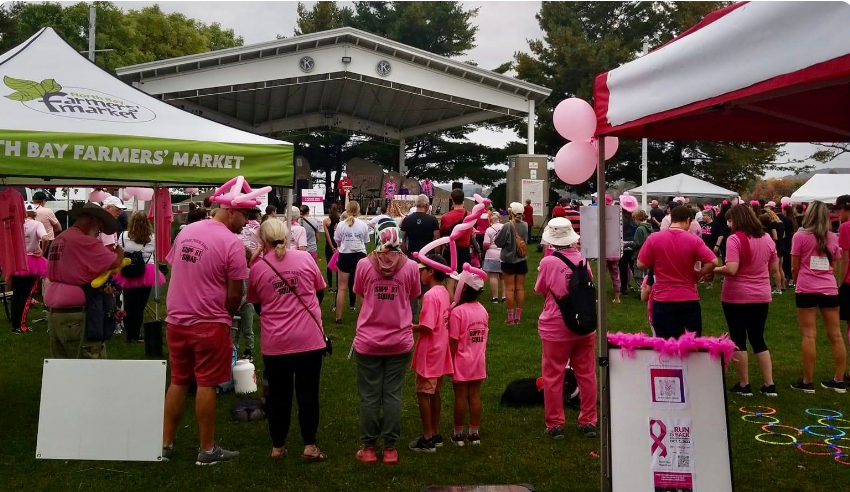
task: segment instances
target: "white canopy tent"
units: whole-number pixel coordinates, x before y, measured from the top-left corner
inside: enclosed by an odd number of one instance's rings
[[[793,193],[790,197],[793,203],[806,203],[818,200],[829,204],[834,203],[837,197],[846,194],[850,194],[850,174],[814,174],[806,183]]]
[[[219,185],[235,175],[243,175],[253,184],[292,186],[294,170],[291,144],[229,127],[183,111],[141,92],[111,75],[79,54],[51,28],[44,28],[22,44],[0,55],[0,97],[0,183],[7,185],[78,186],[129,186],[147,184],[158,186]]]
[[[694,197],[721,198],[726,198],[738,195],[735,192],[696,178],[686,174],[682,173],[648,183],[644,186],[639,187],[629,190],[629,194],[636,195],[646,192],[648,196],[671,196]]]

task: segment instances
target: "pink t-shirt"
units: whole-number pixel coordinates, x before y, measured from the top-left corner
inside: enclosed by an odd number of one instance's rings
[[[689,226],[688,232],[700,238],[702,234],[702,230],[697,220],[692,220]],[[659,229],[663,231],[669,229],[671,225],[671,215],[667,214],[664,218],[660,224]]]
[[[48,236],[48,241],[52,241],[54,238],[54,224],[59,224],[59,222],[52,210],[46,207],[41,206],[37,206],[35,220],[43,224]]]
[[[250,268],[247,301],[253,303],[260,303],[262,307],[260,316],[261,330],[261,354],[270,356],[312,351],[325,348],[325,344],[321,330],[315,320],[322,321],[321,307],[316,296],[316,292],[325,288],[325,281],[315,261],[310,254],[304,251],[291,250],[287,252],[283,258],[279,260],[274,253],[264,255],[267,261],[285,278],[286,285],[263,259],[258,259]],[[295,294],[309,307],[309,312],[304,309]],[[288,284],[296,288],[293,293]]]
[[[307,236],[305,228],[302,226],[294,223],[290,225],[290,240],[288,248],[291,249],[297,249],[302,247],[306,249],[307,245]]]
[[[850,251],[850,221],[846,221],[840,225],[839,230],[839,247],[844,251]],[[850,268],[848,268],[845,278],[843,281],[845,283],[850,283]]]
[[[483,245],[485,252],[485,260],[501,261],[501,248],[495,244],[495,238],[504,225],[500,223],[495,223],[486,229]]]
[[[582,335],[577,335],[566,327],[555,298],[561,298],[569,294],[569,282],[573,271],[559,258],[553,255],[541,259],[537,280],[533,289],[545,297],[543,310],[538,320],[538,329],[540,337],[543,341],[564,342],[594,336],[594,334]],[[580,251],[573,248],[566,248],[559,251],[576,266],[583,260]]]
[[[485,355],[488,338],[489,315],[485,308],[478,302],[461,304],[451,310],[449,321],[449,337],[457,341],[457,349],[453,362],[454,368],[453,381],[460,382],[482,380],[486,378],[486,366]]]
[[[809,293],[829,295],[837,295],[838,291],[832,265],[826,255],[817,254],[817,241],[814,235],[806,231],[800,231],[792,237],[791,255],[800,257],[800,265],[795,293]],[[838,238],[833,232],[827,232],[826,239],[826,247],[834,261],[839,258],[839,252]]]
[[[44,301],[49,307],[58,308],[80,307],[85,305],[85,296],[80,286],[89,283],[109,268],[116,261],[116,254],[106,248],[98,238],[87,235],[80,229],[76,227],[71,227],[56,237],[52,243],[48,255],[48,270],[47,274],[48,282],[45,288]]]
[[[244,280],[249,278],[244,244],[227,226],[215,220],[205,220],[190,224],[179,233],[166,260],[172,267],[171,280],[167,296],[167,323],[182,326],[190,326],[202,323],[222,323],[230,326],[231,317],[226,308],[227,280]]]
[[[46,238],[48,234],[43,224],[36,220],[27,218],[24,223],[24,236],[26,244],[26,253],[29,255],[37,254],[41,252],[41,240]]]
[[[650,235],[640,250],[638,260],[649,268],[654,268],[655,282],[653,289],[653,294],[655,302],[681,302],[699,300],[699,296],[696,286],[697,280],[694,265],[698,262],[706,263],[714,261],[716,257],[711,250],[707,248],[701,238],[677,228],[671,228]]]
[[[413,348],[411,299],[419,297],[421,290],[418,267],[415,261],[407,259],[405,264],[391,277],[385,278],[372,265],[368,257],[360,260],[357,265],[353,291],[362,298],[362,307],[358,318],[354,346],[359,354],[377,356],[405,354]]]
[[[451,301],[447,290],[442,284],[428,290],[422,297],[422,306],[419,325],[431,328],[431,332],[418,332],[418,339],[415,347],[411,366],[418,375],[427,378],[440,377],[444,375],[453,373],[452,361],[449,346],[448,318]]]
[[[732,233],[727,240],[727,246],[726,263],[734,262],[739,264],[737,274],[733,276],[726,276],[722,286],[721,297],[721,302],[737,304],[768,303],[772,300],[769,272],[770,263],[777,260],[777,254],[775,244],[768,233],[758,238],[747,237],[751,259],[741,258],[740,239]]]

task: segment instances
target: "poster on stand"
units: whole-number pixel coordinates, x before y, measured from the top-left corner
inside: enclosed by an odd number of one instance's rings
[[[674,410],[685,410],[689,408],[689,387],[687,383],[687,366],[682,359],[658,355],[647,360],[646,368],[647,394],[649,398],[649,408],[653,409]]]
[[[534,179],[522,179],[521,185],[522,203],[524,206],[526,198],[530,200],[533,211],[533,215],[537,215],[544,216],[543,209],[545,200],[543,194],[543,181]]]
[[[665,492],[669,491],[684,492],[694,492],[694,450],[691,429],[691,418],[667,418],[663,417],[655,418],[651,417],[648,422],[649,450],[652,458],[650,471],[655,492]]]
[[[310,189],[301,189],[302,194],[301,199],[302,204],[310,207],[310,215],[321,225],[325,215],[324,204],[324,198],[325,196],[324,189],[320,188],[314,188]]]

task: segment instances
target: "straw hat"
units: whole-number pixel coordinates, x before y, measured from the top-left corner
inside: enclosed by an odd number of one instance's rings
[[[574,243],[580,239],[580,235],[575,232],[570,221],[566,218],[558,217],[550,220],[543,233],[542,240],[547,243],[556,246],[568,246]]]

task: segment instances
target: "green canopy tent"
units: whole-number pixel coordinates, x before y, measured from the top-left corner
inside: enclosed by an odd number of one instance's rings
[[[50,28],[44,28],[25,42],[0,56],[0,116],[0,185],[80,186],[151,186],[219,185],[236,175],[244,175],[252,185],[292,186],[294,173],[292,144],[235,129],[183,111],[129,86],[83,57]]]

